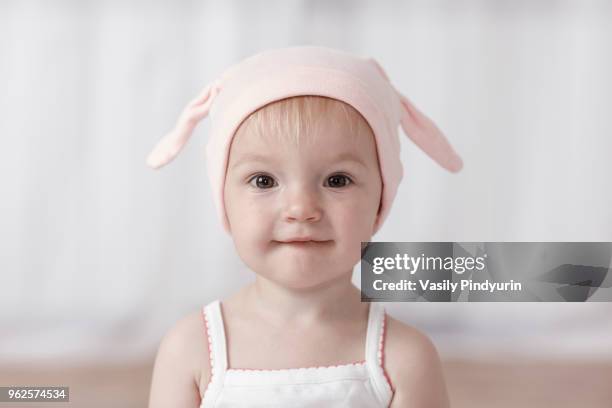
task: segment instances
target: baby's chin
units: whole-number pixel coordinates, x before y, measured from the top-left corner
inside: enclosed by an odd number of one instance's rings
[[[263,251],[253,260],[257,265],[255,270],[261,271],[259,274],[268,279],[279,282],[283,281],[283,285],[295,288],[304,288],[319,284],[326,280],[332,280],[338,277],[336,270],[342,263],[340,254],[334,253],[334,241],[322,243],[301,243],[291,244],[276,242],[271,243],[267,249]]]
[[[313,269],[308,270],[302,269],[298,266],[287,268],[276,268],[267,272],[265,278],[272,281],[285,288],[295,290],[308,290],[325,287],[327,283],[331,284],[337,281],[340,274],[334,271],[320,267],[313,266]],[[351,280],[350,277],[346,279]]]

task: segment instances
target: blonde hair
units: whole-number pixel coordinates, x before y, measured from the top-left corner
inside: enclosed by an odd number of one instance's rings
[[[253,112],[241,123],[236,132],[236,137],[245,132],[257,134],[262,137],[271,136],[276,136],[277,140],[288,139],[297,145],[303,142],[307,143],[309,138],[304,136],[310,134],[314,131],[320,118],[324,115],[331,115],[338,119],[335,124],[349,129],[350,134],[355,136],[350,138],[353,143],[364,140],[364,137],[374,138],[373,131],[363,116],[352,106],[339,100],[322,96],[306,95],[286,98],[266,105]]]

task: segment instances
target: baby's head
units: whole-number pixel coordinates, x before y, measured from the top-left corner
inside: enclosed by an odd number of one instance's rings
[[[228,68],[185,107],[174,129],[158,143],[146,160],[150,167],[158,168],[170,162],[186,144],[198,122],[210,113],[212,124],[206,149],[207,166],[217,213],[225,231],[232,235],[242,259],[257,272],[280,277],[295,288],[313,285],[325,278],[349,272],[361,255],[359,242],[369,240],[379,229],[389,213],[403,174],[398,127],[423,151],[447,170],[457,173],[462,167],[462,161],[437,126],[394,87],[383,69],[375,60],[324,47],[300,46],[263,51]],[[282,241],[306,237],[323,243],[287,244]]]
[[[232,139],[224,185],[224,203],[229,229],[241,259],[254,271],[270,280],[295,288],[310,287],[350,273],[360,258],[360,242],[369,240],[374,232],[382,198],[382,181],[373,131],[360,113],[348,104],[331,98],[319,96],[297,96],[270,103],[252,113],[241,123]],[[299,239],[308,239],[309,242],[289,243]]]

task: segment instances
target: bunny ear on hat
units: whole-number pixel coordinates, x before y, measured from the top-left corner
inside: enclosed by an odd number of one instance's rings
[[[463,166],[462,160],[452,147],[449,142],[433,121],[421,112],[401,93],[397,92],[400,100],[402,110],[400,122],[405,134],[422,150],[435,161],[450,172],[457,172],[461,170]]]
[[[447,139],[433,121],[421,112],[402,94],[392,86],[400,101],[401,107],[401,115],[400,120],[401,126],[406,136],[410,139],[423,151],[431,158],[444,168],[452,172],[457,172],[461,170],[463,166],[462,160],[452,147]],[[392,83],[385,71],[375,58],[367,58],[376,68],[381,75],[390,83]]]
[[[417,109],[404,95],[395,90],[400,102],[401,110],[400,122],[405,134],[422,150],[435,161],[450,172],[460,172],[464,163],[434,122]],[[188,141],[199,122],[208,115],[212,104],[221,87],[221,80],[215,80],[207,85],[183,110],[174,128],[160,140],[148,156],[146,162],[152,168],[157,169],[167,164],[177,156]],[[389,79],[385,71],[375,59],[368,58],[370,62],[374,64],[382,76],[390,83]]]
[[[213,81],[204,88],[196,98],[189,102],[182,112],[174,128],[165,136],[161,139],[147,157],[146,162],[152,168],[157,169],[167,164],[176,157],[188,141],[198,123],[208,115],[211,106],[220,89],[219,81]]]

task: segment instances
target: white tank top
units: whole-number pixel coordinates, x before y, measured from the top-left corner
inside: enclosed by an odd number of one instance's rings
[[[302,408],[326,407],[330,408],[349,407],[355,408],[388,407],[393,395],[389,380],[383,367],[384,357],[384,340],[386,315],[384,305],[370,301],[365,348],[365,361],[332,366],[282,369],[236,369],[227,367],[227,351],[222,314],[219,300],[215,300],[203,307],[203,312],[209,345],[211,372],[211,377],[199,408],[283,407]]]

